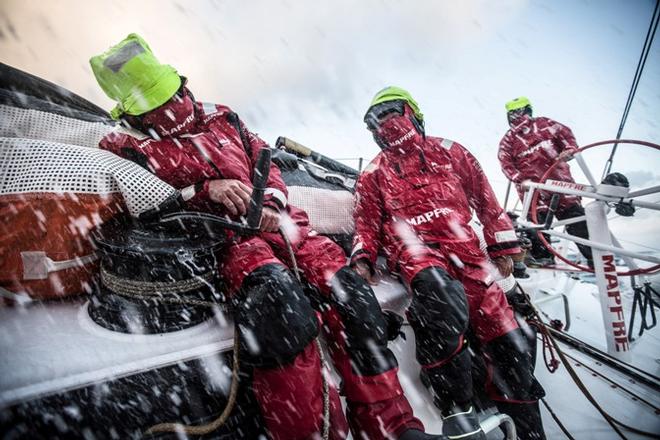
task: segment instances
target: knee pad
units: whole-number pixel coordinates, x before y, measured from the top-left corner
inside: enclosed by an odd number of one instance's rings
[[[290,363],[318,334],[318,322],[314,311],[298,283],[284,266],[276,264],[270,264],[257,268],[244,279],[241,289],[234,301],[237,327],[241,337],[241,347],[246,363],[256,366],[266,368]]]
[[[430,267],[419,272],[412,280],[413,299],[408,311],[408,319],[415,333],[417,358],[421,365],[428,365],[448,358],[458,350],[462,335],[466,332],[469,323],[467,299],[462,284],[448,275],[442,268]]]
[[[529,341],[520,329],[516,329],[491,341],[485,346],[485,350],[492,364],[493,371],[492,378],[493,384],[497,390],[497,396],[493,396],[496,400],[535,401],[546,395],[544,390],[533,374],[534,368],[533,351],[529,345]]]
[[[347,351],[361,375],[369,376],[379,374],[397,366],[396,360],[392,352],[387,349],[388,333],[388,327],[387,322],[373,291],[369,284],[352,269],[348,267],[344,267],[337,272],[331,281],[332,291],[331,302],[341,318],[346,336]]]

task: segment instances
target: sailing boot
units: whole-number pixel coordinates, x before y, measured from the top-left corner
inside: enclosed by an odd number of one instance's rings
[[[429,384],[434,395],[434,404],[440,409],[443,422],[442,433],[449,439],[485,440],[485,435],[480,426],[477,414],[472,404],[473,393],[472,388],[471,365],[470,353],[467,349],[467,344],[463,344],[462,349],[445,363],[439,366],[424,369],[424,373],[420,375],[425,383]]]
[[[446,440],[448,439],[445,435],[440,435],[428,434],[416,429],[408,429],[398,437],[398,440]]]
[[[521,279],[525,279],[530,277],[530,275],[526,273],[527,267],[524,262],[520,261],[514,261],[513,270],[513,274],[514,278]]]
[[[478,417],[474,407],[470,404],[465,404],[461,405],[457,405],[450,410],[442,413],[442,422],[443,420],[442,433],[449,439],[486,440],[486,436],[479,423]]]
[[[516,426],[517,440],[545,440],[546,438],[544,433],[538,401],[530,403],[496,402],[498,410],[502,413],[509,415],[513,419]]]
[[[535,341],[530,341],[520,329],[515,329],[489,342],[484,348],[491,363],[491,382],[486,384],[486,388],[500,411],[511,416],[517,428],[519,440],[544,440],[545,438],[538,402],[546,394],[534,375]]]

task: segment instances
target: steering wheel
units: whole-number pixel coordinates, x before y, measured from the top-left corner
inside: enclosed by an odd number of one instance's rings
[[[634,140],[606,140],[587,145],[578,149],[579,154],[589,149],[605,145],[614,144],[629,144],[640,145],[660,151],[660,145],[650,142]],[[547,249],[557,258],[565,263],[582,271],[589,272],[595,271],[587,266],[580,265],[569,260],[554,249],[552,245],[547,241],[541,230],[536,233],[540,240]],[[616,272],[620,276],[633,276],[651,273],[660,270],[660,263],[650,267],[641,269],[635,269],[623,272]],[[539,223],[537,209],[539,193],[538,190],[533,193],[530,212],[532,221],[537,224]],[[560,161],[556,160],[547,170],[541,178],[539,183],[545,183]],[[591,172],[586,167],[585,161],[578,161],[585,175],[590,176]],[[660,187],[658,190],[652,192],[660,192]]]

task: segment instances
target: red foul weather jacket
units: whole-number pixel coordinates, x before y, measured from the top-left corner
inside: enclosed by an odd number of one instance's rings
[[[527,180],[538,182],[551,165],[555,162],[562,151],[576,152],[578,148],[576,140],[571,130],[567,127],[551,119],[542,117],[530,118],[525,116],[518,124],[509,129],[500,142],[498,156],[503,172],[508,179],[515,183],[522,201],[524,194],[524,189],[521,184]],[[560,162],[547,179],[568,182],[574,182],[569,165],[565,162]],[[580,198],[573,196],[562,196],[560,200],[558,209],[561,210],[580,202]],[[545,207],[549,204],[552,193],[542,192],[539,198],[539,207]]]
[[[208,189],[209,181],[216,179],[235,179],[252,188],[252,173],[259,150],[268,147],[267,143],[248,130],[229,108],[225,106],[195,102],[195,127],[186,134],[159,139],[155,139],[135,130],[121,129],[109,134],[101,140],[100,147],[123,157],[133,160],[146,166],[160,178],[180,190],[188,209],[207,212],[222,216],[231,216],[224,206],[210,200]],[[278,210],[285,208],[287,203],[287,190],[276,165],[271,164],[270,172],[263,205]],[[245,147],[235,124],[239,124],[245,139]]]
[[[423,146],[415,152],[383,151],[372,161],[359,178],[356,199],[354,248],[351,257],[353,263],[364,258],[373,265],[381,248],[385,252],[390,270],[397,271],[397,264],[403,252],[418,246],[437,248],[450,259],[480,265],[486,257],[480,249],[479,238],[468,224],[472,217],[472,208],[483,225],[488,254],[493,258],[520,252],[518,242],[510,220],[499,204],[491,187],[476,158],[461,145],[448,139],[426,137]]]

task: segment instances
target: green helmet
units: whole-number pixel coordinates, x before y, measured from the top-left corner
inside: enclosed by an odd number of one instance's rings
[[[379,91],[374,97],[369,107],[385,102],[397,100],[403,100],[410,106],[419,122],[423,123],[423,115],[417,103],[409,92],[401,88],[394,86],[390,86]]]
[[[111,111],[111,116],[117,120],[123,113],[130,115],[140,115],[148,112],[160,106],[169,100],[181,86],[181,78],[173,67],[162,64],[157,60],[146,41],[136,34],[131,33],[125,39],[102,54],[90,58],[90,63],[94,74],[99,84],[108,97],[118,102],[117,106]]]
[[[531,108],[531,103],[528,98],[524,97],[519,97],[512,100],[506,103],[505,106],[507,112],[515,111],[516,110],[522,109],[528,106]]]

